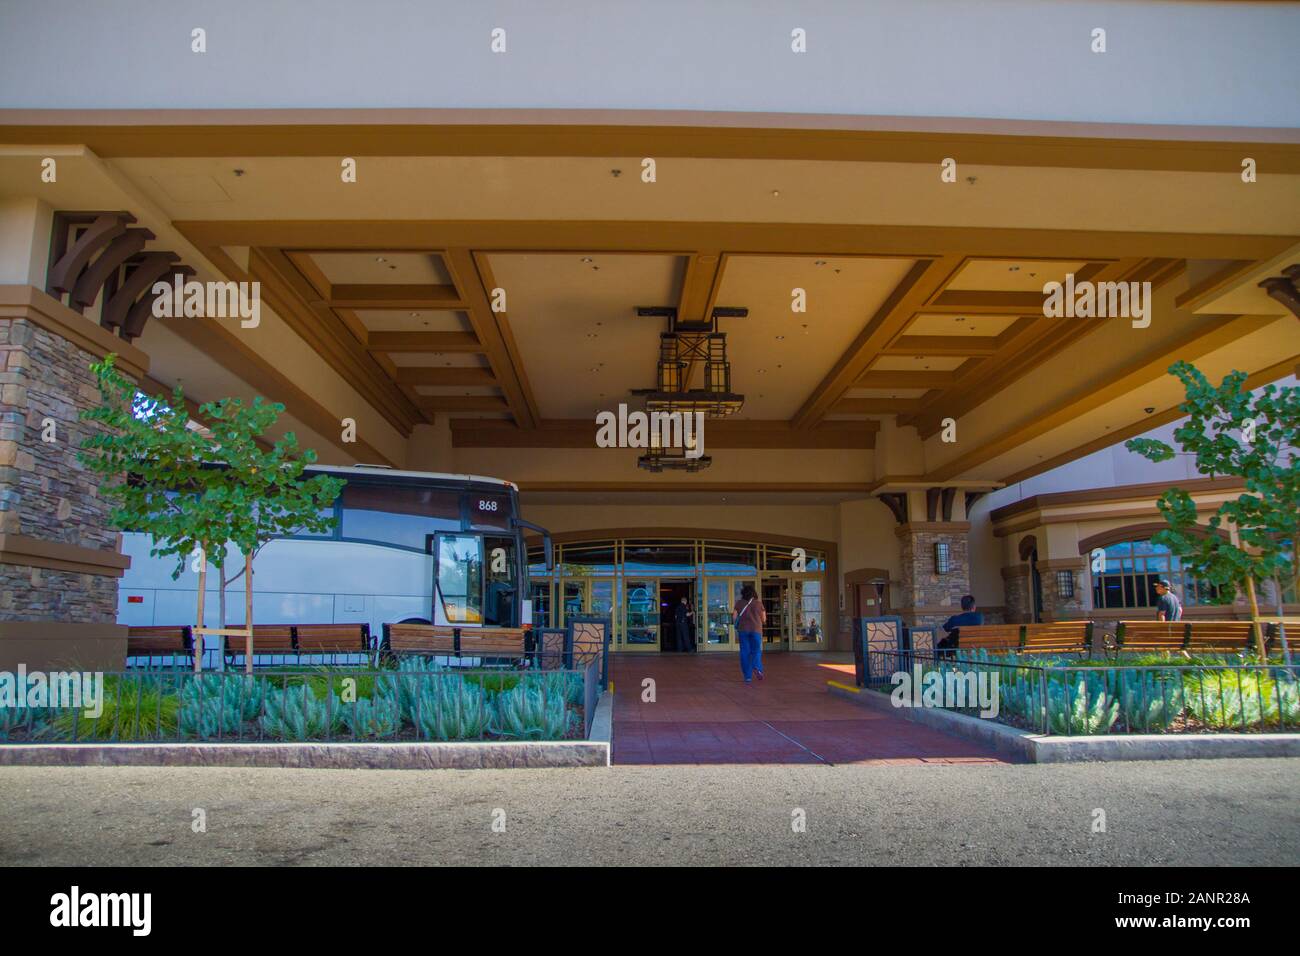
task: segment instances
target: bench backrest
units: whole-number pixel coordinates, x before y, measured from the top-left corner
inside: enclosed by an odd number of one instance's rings
[[[133,626],[128,628],[127,656],[177,654],[193,650],[192,629],[189,625],[166,626]]]
[[[369,623],[348,623],[346,624],[317,624],[297,625],[293,628],[298,652],[303,653],[336,653],[369,651],[370,642]]]
[[[1039,624],[1001,624],[965,626],[958,629],[958,647],[965,649],[1022,649],[1028,651],[1069,651],[1089,648],[1092,640],[1092,621],[1070,621]]]
[[[513,628],[456,627],[412,624],[388,624],[384,626],[386,648],[395,654],[458,654],[471,657],[522,657],[525,653],[525,630]]]
[[[958,630],[958,646],[962,649],[998,648],[1002,649],[1019,647],[1021,639],[1020,625],[1010,624],[962,626]]]
[[[1119,621],[1116,632],[1116,643],[1119,648],[1180,649],[1212,649],[1243,650],[1254,645],[1253,623],[1249,621],[1186,621],[1168,622],[1144,620],[1144,621]]]
[[[1022,625],[1024,637],[1023,648],[1027,651],[1036,652],[1069,651],[1091,648],[1093,633],[1093,623],[1089,621],[1062,621],[1057,622]]]
[[[253,625],[253,656],[268,654],[292,654],[294,650],[292,625]],[[229,657],[245,655],[247,645],[245,636],[225,635],[225,654]]]

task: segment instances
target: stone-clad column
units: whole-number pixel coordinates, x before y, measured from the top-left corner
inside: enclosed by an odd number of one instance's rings
[[[108,504],[98,494],[96,477],[83,468],[76,454],[90,427],[77,419],[80,411],[98,404],[99,396],[89,365],[111,351],[118,355],[118,367],[137,380],[147,371],[147,355],[33,286],[0,286],[0,669],[11,669],[21,662],[31,669],[73,665],[85,668],[120,669],[125,655],[125,628],[117,627],[117,584],[130,560],[119,553],[117,532],[108,526]]]
[[[1082,619],[1087,618],[1091,603],[1088,585],[1087,563],[1084,557],[1074,558],[1054,558],[1038,562],[1042,594],[1042,618],[1044,622]],[[1069,573],[1073,594],[1069,593],[1058,575]]]
[[[964,521],[949,522],[904,522],[895,529],[900,545],[900,605],[897,611],[907,623],[918,625],[940,625],[949,617],[960,612],[960,599],[971,590],[968,538],[970,524]],[[939,543],[948,545],[949,570],[941,573],[936,566],[936,547]]]

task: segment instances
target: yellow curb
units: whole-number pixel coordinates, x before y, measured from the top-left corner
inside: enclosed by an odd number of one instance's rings
[[[837,681],[831,680],[827,682],[828,686],[854,693],[860,693],[862,689],[855,686],[844,684]]]

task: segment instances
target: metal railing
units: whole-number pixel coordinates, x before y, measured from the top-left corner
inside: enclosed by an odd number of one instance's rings
[[[585,739],[599,694],[599,664],[593,660],[581,669],[525,669],[441,667],[415,657],[394,668],[277,670],[249,675],[236,671],[138,670],[104,673],[100,700],[83,699],[80,706],[0,706],[0,743],[65,743],[359,741],[540,740]]]
[[[864,655],[865,687],[892,692],[905,682],[894,675],[904,674],[914,703],[975,715],[986,708],[971,703],[969,691],[987,687],[996,674],[996,714],[989,719],[1047,735],[1170,734],[1221,732],[1254,733],[1300,731],[1300,685],[1296,668],[1272,664],[1245,664],[1232,660],[1177,664],[1123,665],[1109,661],[1088,665],[1035,655],[1030,663],[1013,653],[993,655],[986,652],[928,653],[907,649],[865,650]]]

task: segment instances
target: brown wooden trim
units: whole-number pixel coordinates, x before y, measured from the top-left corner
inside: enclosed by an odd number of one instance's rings
[[[895,338],[911,319],[918,307],[953,275],[960,266],[960,258],[952,255],[931,260],[925,259],[916,261],[882,304],[873,314],[853,342],[815,389],[792,419],[797,428],[809,428],[820,422],[825,415],[863,375],[882,347]]]
[[[68,341],[97,358],[102,358],[111,353],[117,356],[116,366],[125,374],[138,380],[148,372],[150,360],[146,353],[32,285],[0,285],[0,318],[25,319]]]
[[[1174,302],[1176,309],[1194,312],[1199,306],[1220,291],[1233,284],[1244,275],[1260,264],[1253,260],[1233,260],[1203,278],[1176,296]]]
[[[922,399],[862,398],[841,398],[831,408],[828,414],[902,414],[919,409]]]
[[[1172,487],[1182,488],[1192,494],[1239,491],[1244,489],[1244,483],[1238,478],[1201,478],[1184,480],[1144,483],[1037,495],[999,507],[990,513],[991,520],[997,524],[1017,515],[1059,505],[1089,503],[1102,503],[1154,499],[1164,491]],[[1107,516],[1107,512],[1098,512],[1095,517],[1103,518]]]
[[[724,419],[705,423],[704,449],[717,448],[773,448],[872,449],[879,425],[876,421],[862,420],[825,422],[813,429],[796,429],[786,421],[734,420]],[[454,447],[477,448],[596,448],[595,437],[598,429],[594,420],[545,420],[533,429],[520,428],[511,423],[478,419],[453,419],[450,423]]]
[[[420,406],[427,412],[433,413],[444,412],[467,412],[472,411],[509,413],[510,409],[505,399],[499,396],[422,396],[420,398]]]
[[[461,367],[457,366],[443,367],[401,366],[396,369],[396,383],[406,385],[447,386],[491,386],[499,384],[491,369],[478,367]]]
[[[500,372],[510,374],[512,389],[517,389],[521,405],[515,413],[516,422],[526,426],[541,420],[541,413],[530,383],[525,362],[513,334],[508,311],[490,313],[504,353],[504,364]],[[491,267],[490,256],[474,251],[471,255],[473,265],[481,279],[483,289],[486,293],[499,286]],[[505,389],[506,396],[512,395],[511,389]]]
[[[372,352],[405,353],[483,353],[483,347],[474,334],[467,332],[405,332],[373,331],[366,334],[365,347]]]
[[[768,494],[828,494],[854,496],[862,496],[870,493],[872,483],[834,482],[752,482],[724,481],[704,482],[667,480],[661,481],[632,481],[622,482],[608,481],[586,482],[564,481],[523,481],[515,481],[521,493],[569,493],[577,495],[588,495],[594,493],[700,493],[735,494],[751,493]]]
[[[279,317],[392,425],[407,438],[415,425],[423,421],[423,417],[409,399],[394,383],[328,303],[317,297],[321,295],[281,249],[250,248],[249,274],[262,284],[263,295]]]
[[[131,563],[131,558],[118,552],[89,548],[10,533],[0,533],[0,564],[27,566],[77,573],[83,573],[120,578]]]
[[[995,336],[943,335],[908,335],[904,334],[880,351],[882,355],[901,355],[947,357],[985,357],[995,355],[1001,340]]]
[[[969,532],[971,526],[969,522],[964,521],[958,522],[932,521],[909,521],[899,525],[894,529],[896,536],[900,537],[912,533],[939,533],[962,534]]]
[[[946,389],[955,384],[959,378],[953,371],[866,370],[853,382],[852,387],[871,388],[899,388]]]
[[[488,358],[494,378],[493,383],[498,382],[517,423],[525,427],[536,426],[538,414],[520,375],[520,369],[513,358],[497,316],[491,309],[490,290],[496,287],[495,281],[483,271],[488,265],[487,261],[467,247],[458,246],[445,250],[444,262],[466,305],[466,311],[475,334]]]
[[[1079,541],[1078,546],[1080,555],[1086,555],[1095,548],[1103,548],[1109,545],[1129,541],[1149,539],[1154,533],[1168,529],[1168,524],[1163,521],[1129,525],[1100,532]],[[1208,527],[1197,526],[1187,529],[1190,534],[1202,537],[1208,536],[1211,532]],[[1213,533],[1226,540],[1229,536],[1226,531],[1220,529]]]
[[[218,322],[206,318],[156,319],[213,361],[269,399],[282,402],[293,415],[352,460],[393,465],[399,464],[358,435],[356,443],[342,442],[340,417],[329,410],[240,337]],[[225,276],[243,281],[252,281],[220,248],[202,252]]]
[[[330,308],[364,309],[380,310],[389,309],[418,309],[459,310],[465,307],[456,288],[448,285],[374,284],[330,285],[326,303]]]
[[[878,257],[956,256],[958,263],[970,257],[1061,258],[1104,260],[1155,256],[1182,259],[1210,258],[1269,259],[1294,247],[1298,237],[1248,234],[1143,232],[824,223],[584,220],[176,220],[171,224],[202,251],[212,246],[242,245],[266,247],[388,251],[463,248],[485,252],[516,251],[656,252],[680,255],[684,249],[724,248],[731,254],[804,255],[861,255],[865,245]]]
[[[1176,359],[1192,361],[1244,335],[1260,330],[1277,321],[1276,317],[1240,316],[1207,316],[1200,319],[1196,330],[1191,336],[1139,355],[1116,369],[1104,383],[1088,383],[1059,398],[1031,420],[1015,425],[995,438],[981,443],[979,447],[936,468],[927,478],[934,481],[945,481],[1004,454],[1021,445],[1089,412],[1137,387],[1165,376],[1169,365]]]
[[[403,109],[209,110],[0,110],[0,143],[85,144],[100,156],[350,156],[357,141],[365,141],[369,155],[532,156],[673,156],[723,158],[932,163],[941,155],[959,155],[968,164],[1216,172],[1238,167],[1240,155],[1252,155],[1262,167],[1280,173],[1300,173],[1296,133],[1292,129],[924,117],[869,116],[723,111],[619,110]]]
[[[1014,473],[1002,479],[1003,484],[1008,485],[1018,483],[1089,454],[1143,434],[1152,429],[1185,417],[1185,413],[1176,406],[1155,413],[1129,426],[1111,431],[1100,437],[1061,454]],[[1300,376],[1300,356],[1293,356],[1247,377],[1243,387],[1247,389],[1253,389],[1291,374]]]

